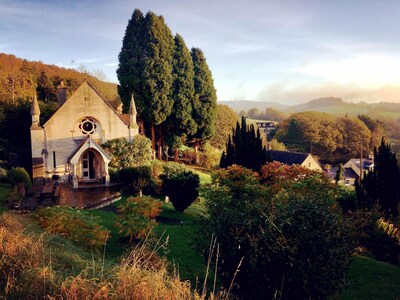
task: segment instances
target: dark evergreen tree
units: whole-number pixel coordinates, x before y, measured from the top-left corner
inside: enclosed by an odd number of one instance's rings
[[[237,121],[236,128],[232,134],[232,138],[229,136],[226,148],[226,152],[223,152],[220,163],[221,168],[225,168],[234,164],[240,165],[258,172],[262,165],[267,162],[267,151],[262,145],[262,141],[259,130],[255,129],[254,125],[247,126],[245,117],[242,117],[241,121],[241,125]]]
[[[196,132],[197,126],[193,118],[193,110],[192,103],[194,96],[194,75],[193,64],[190,52],[181,36],[177,34],[174,39],[175,43],[173,66],[173,82],[171,92],[171,96],[174,102],[171,114],[167,121],[166,132],[169,147],[177,151],[177,147],[181,144],[177,142],[179,138],[190,136]]]
[[[172,34],[165,22],[162,16],[158,16],[151,12],[148,12],[145,17],[146,39],[147,41],[146,46],[147,50],[146,65],[144,73],[146,100],[146,108],[143,116],[151,125],[151,131],[153,150],[155,150],[155,133],[156,125],[161,130],[161,125],[172,112],[173,100],[170,96],[173,79],[172,75],[173,57],[174,43]],[[159,149],[161,149],[163,136],[159,135]],[[159,150],[159,158],[161,158],[161,154]]]
[[[382,138],[380,146],[378,148],[374,147],[374,166],[373,170],[365,175],[360,184],[356,186],[357,194],[360,206],[370,206],[375,203],[379,205],[381,211],[386,219],[397,218],[399,214],[398,209],[400,194],[400,172],[395,154],[391,150],[390,145]]]
[[[145,67],[146,50],[145,45],[145,28],[144,17],[142,13],[139,9],[135,9],[130,20],[129,20],[124,36],[121,50],[119,54],[119,66],[117,70],[117,76],[119,81],[118,92],[123,103],[123,111],[128,112],[132,93],[134,96],[139,116],[141,115],[145,107],[144,79],[143,75]]]
[[[216,88],[215,90],[211,72],[208,66],[203,52],[197,48],[192,48],[191,53],[194,69],[194,81],[195,95],[193,103],[193,116],[197,126],[197,132],[191,137],[196,151],[198,145],[200,145],[211,138],[215,131],[215,122],[217,103]]]
[[[165,22],[162,16],[158,16],[152,12],[148,12],[144,18],[140,10],[136,9],[133,14],[131,19],[128,24],[119,58],[119,68],[117,72],[120,83],[119,91],[124,103],[124,110],[128,110],[131,93],[135,96],[136,103],[138,112],[142,121],[151,126],[151,134],[153,149],[155,151],[156,131],[156,126],[159,130],[159,144],[161,147],[162,141],[162,136],[161,125],[171,113],[174,100],[170,97],[173,78],[172,75],[172,67],[174,43],[172,34]]]

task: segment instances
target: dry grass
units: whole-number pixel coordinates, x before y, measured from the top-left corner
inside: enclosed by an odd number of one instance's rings
[[[65,270],[57,270],[55,266],[62,265],[58,261],[59,255],[51,255],[50,241],[48,234],[28,233],[24,224],[24,217],[15,215],[11,213],[3,213],[0,217],[0,299],[77,299],[161,299],[217,299],[221,297],[211,295],[201,295],[193,289],[188,281],[181,281],[178,274],[174,273],[170,274],[167,270],[167,264],[165,260],[158,257],[156,253],[163,246],[159,241],[151,251],[147,240],[135,248],[117,265],[112,268],[104,268],[104,260],[94,261],[82,260],[82,268],[78,275],[66,275]],[[66,257],[72,253],[65,253]],[[59,252],[67,250],[59,249]]]

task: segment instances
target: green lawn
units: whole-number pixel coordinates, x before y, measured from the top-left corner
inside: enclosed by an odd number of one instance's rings
[[[201,229],[200,221],[201,217],[204,213],[204,206],[202,201],[196,201],[182,213],[176,212],[171,203],[162,203],[163,210],[160,216],[165,218],[169,221],[175,224],[170,224],[159,222],[157,227],[153,230],[158,238],[164,234],[163,241],[168,238],[168,242],[165,254],[167,258],[179,273],[182,279],[189,280],[195,285],[198,276],[201,284],[204,277],[205,267],[203,257],[198,254],[194,248],[194,243],[197,231]],[[111,238],[107,241],[106,256],[111,259],[120,257],[127,249],[118,241],[121,236],[118,234],[117,229],[114,225],[116,219],[116,215],[113,211],[97,210],[93,210],[89,212],[94,216],[99,217],[102,221],[99,223],[111,231]],[[113,206],[117,206],[127,199],[125,198],[113,204]]]
[[[340,299],[400,299],[400,267],[374,260],[370,258],[359,256],[354,256],[349,273],[350,287],[341,294]]]

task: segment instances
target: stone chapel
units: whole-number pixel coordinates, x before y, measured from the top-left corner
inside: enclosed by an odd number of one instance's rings
[[[33,182],[40,183],[46,178],[50,178],[54,175],[58,175],[63,182],[71,182],[76,189],[79,184],[87,182],[104,182],[107,186],[110,182],[108,167],[111,158],[101,146],[101,144],[111,139],[124,137],[130,141],[138,134],[138,126],[136,120],[137,113],[133,96],[130,103],[129,114],[122,114],[122,106],[120,102],[117,107],[113,107],[114,102],[105,100],[86,79],[77,90],[72,94],[70,98],[66,99],[66,88],[62,81],[58,89],[58,109],[50,119],[41,127],[39,119],[40,111],[36,95],[32,103],[31,112],[32,119],[31,134]]]

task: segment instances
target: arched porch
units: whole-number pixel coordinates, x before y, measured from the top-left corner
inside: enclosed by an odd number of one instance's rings
[[[110,180],[108,169],[108,165],[111,159],[105,151],[89,136],[88,136],[78,148],[72,156],[70,160],[70,163],[72,167],[72,177],[73,187],[76,188],[78,187],[79,183],[86,182],[102,182],[109,186]]]

